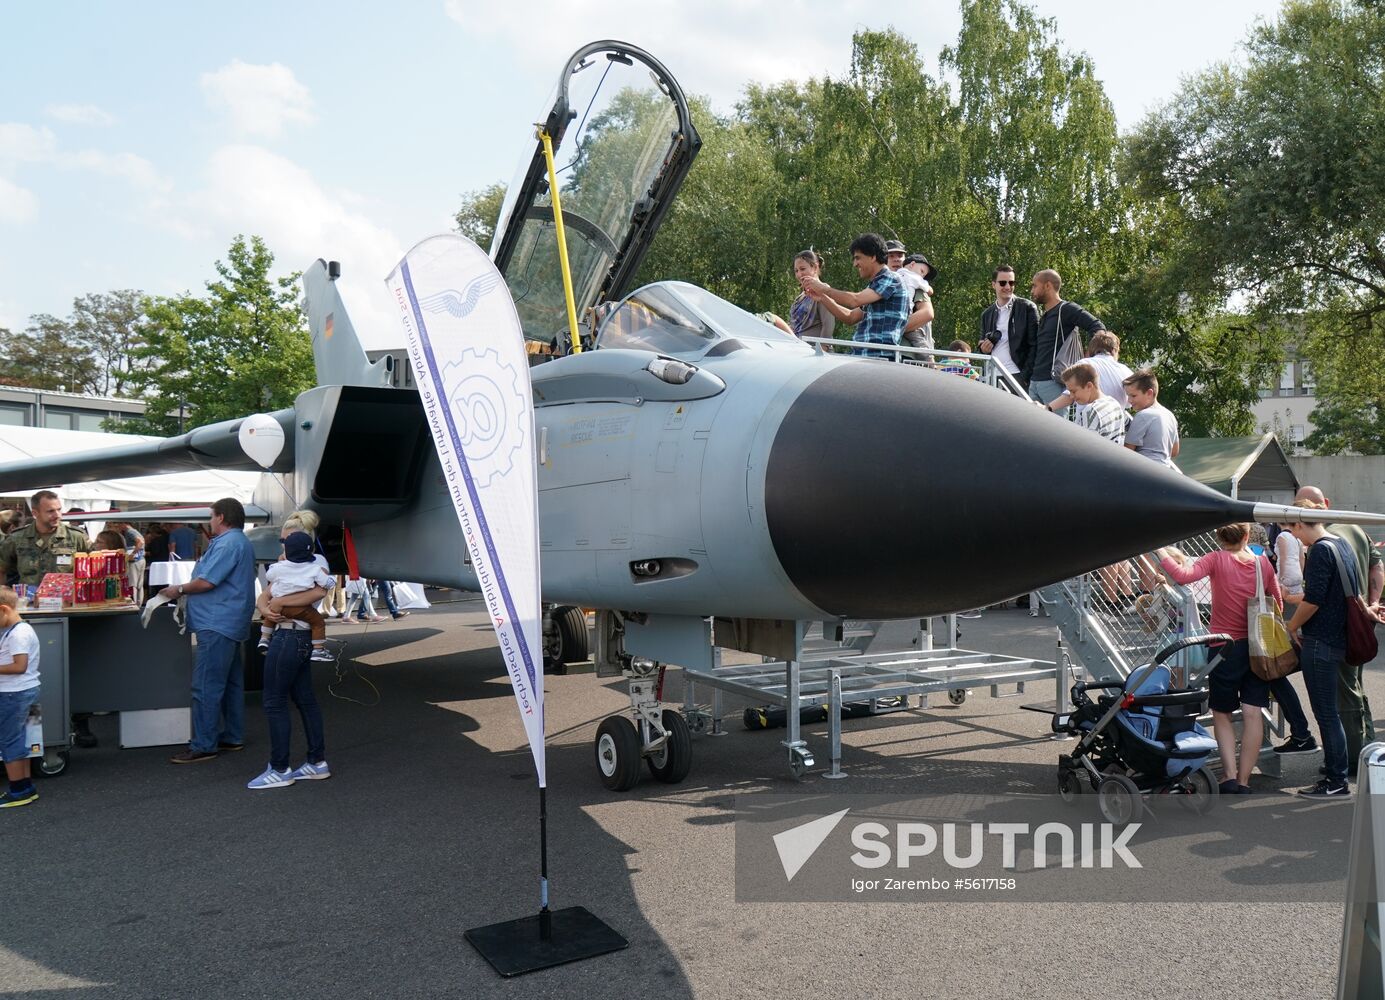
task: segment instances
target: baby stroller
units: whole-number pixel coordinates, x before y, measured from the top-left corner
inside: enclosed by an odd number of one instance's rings
[[[1176,653],[1190,647],[1230,641],[1228,636],[1217,634],[1184,638],[1162,649],[1150,663],[1134,670],[1125,681],[1083,683],[1072,686],[1072,712],[1054,715],[1052,730],[1081,738],[1073,752],[1059,756],[1058,789],[1063,800],[1072,805],[1083,792],[1096,791],[1103,819],[1118,825],[1129,823],[1142,813],[1144,794],[1179,795],[1183,804],[1199,814],[1212,807],[1219,786],[1204,763],[1217,748],[1216,740],[1196,721],[1206,707],[1208,692],[1201,688],[1172,689],[1172,672],[1164,663]]]

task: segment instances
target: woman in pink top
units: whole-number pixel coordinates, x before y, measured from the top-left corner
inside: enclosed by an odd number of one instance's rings
[[[1257,556],[1247,548],[1249,533],[1247,524],[1237,523],[1217,528],[1216,535],[1222,549],[1191,561],[1176,549],[1162,549],[1159,553],[1164,570],[1175,582],[1186,585],[1208,577],[1212,591],[1210,631],[1230,635],[1233,641],[1211,651],[1220,652],[1222,659],[1207,676],[1215,733],[1226,778],[1219,788],[1223,794],[1249,793],[1248,779],[1257,761],[1263,737],[1263,710],[1269,706],[1269,686],[1249,668],[1247,601],[1256,595],[1256,564],[1258,560],[1264,588],[1277,607],[1281,606],[1279,583],[1273,567],[1264,556]],[[1242,752],[1238,770],[1236,756],[1236,737],[1231,716],[1239,706],[1242,710]]]

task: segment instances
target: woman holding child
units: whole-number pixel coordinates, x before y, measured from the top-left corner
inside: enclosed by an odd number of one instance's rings
[[[283,788],[302,780],[319,780],[331,777],[325,754],[325,737],[322,713],[313,690],[311,670],[314,648],[311,625],[306,619],[310,614],[322,619],[312,606],[325,596],[326,565],[313,555],[314,535],[320,519],[312,511],[298,511],[286,521],[280,535],[285,552],[280,561],[291,564],[282,571],[270,573],[271,581],[281,576],[302,576],[289,586],[315,584],[308,589],[296,589],[277,594],[272,592],[280,586],[274,582],[260,593],[256,603],[266,627],[273,628],[266,649],[262,702],[267,720],[271,744],[270,761],[265,771],[246,785],[251,789]],[[290,769],[291,733],[292,725],[288,707],[289,699],[296,705],[303,724],[306,743],[305,763],[296,768]]]

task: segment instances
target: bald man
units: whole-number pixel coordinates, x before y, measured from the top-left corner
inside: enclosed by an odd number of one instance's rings
[[[1355,779],[1362,748],[1375,739],[1375,730],[1369,703],[1362,686],[1362,666],[1350,666],[1343,662],[1339,670],[1338,705],[1346,735],[1348,759],[1348,776]],[[1331,524],[1326,526],[1328,532],[1347,541],[1356,557],[1356,581],[1363,581],[1364,595],[1372,609],[1378,607],[1385,582],[1385,565],[1378,550],[1361,526]],[[1295,500],[1308,500],[1331,508],[1331,502],[1318,487],[1304,486],[1296,493]]]

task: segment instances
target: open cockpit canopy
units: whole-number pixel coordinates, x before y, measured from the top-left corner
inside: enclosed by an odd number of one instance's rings
[[[687,360],[721,356],[744,350],[782,350],[811,355],[813,349],[792,335],[785,333],[771,323],[695,285],[677,281],[662,281],[647,285],[632,293],[615,307],[600,321],[596,346],[603,349],[618,348],[643,350]]]
[[[700,145],[682,89],[660,62],[636,47],[610,40],[587,44],[570,59],[539,125],[552,139],[578,317],[595,304],[624,296]],[[536,139],[506,193],[490,255],[504,276],[516,305],[526,338],[543,342],[567,339],[567,320],[547,169],[541,141]]]

